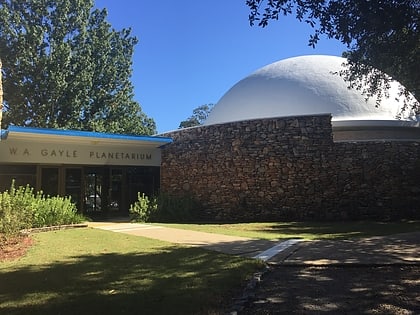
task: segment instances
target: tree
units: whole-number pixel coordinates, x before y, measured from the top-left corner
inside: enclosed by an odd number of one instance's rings
[[[2,62],[0,58],[0,136],[1,134],[1,125],[2,121],[3,105],[3,96],[2,73]]]
[[[314,32],[309,39],[309,45],[314,47],[322,35],[339,40],[347,46],[348,50],[342,55],[348,59],[347,68],[340,73],[349,83],[350,87],[361,89],[367,97],[376,96],[378,106],[383,96],[393,78],[403,84],[400,92],[404,100],[402,108],[418,114],[420,110],[419,102],[409,95],[410,91],[414,97],[420,98],[420,32],[419,28],[420,10],[420,2],[416,0],[385,0],[377,1],[353,0],[247,0],[246,3],[250,9],[249,21],[251,25],[257,24],[263,27],[267,26],[270,20],[276,20],[282,15],[294,14],[299,21],[304,21],[314,28]]]
[[[36,0],[26,1],[0,0],[0,53],[3,63],[4,106],[6,110],[4,114],[4,124],[51,128],[60,128],[128,134],[155,134],[156,128],[154,121],[143,113],[139,105],[133,98],[133,87],[131,82],[133,49],[138,40],[131,36],[131,29],[114,30],[106,20],[107,14],[106,10],[94,10],[92,0]]]
[[[181,128],[185,128],[192,127],[202,125],[207,118],[214,105],[214,104],[209,103],[211,104],[205,104],[198,107],[193,110],[193,115],[188,118],[188,119],[181,122],[179,126],[180,130]]]

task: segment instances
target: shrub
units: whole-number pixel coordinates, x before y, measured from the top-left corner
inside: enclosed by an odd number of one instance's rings
[[[13,180],[10,189],[0,194],[0,232],[6,236],[16,234],[21,230],[27,228],[69,224],[78,223],[82,222],[84,219],[77,211],[75,204],[71,202],[70,197],[56,197],[44,196],[42,192],[34,193],[33,188],[28,186],[15,188],[15,184]]]
[[[82,222],[84,219],[81,215],[77,213],[76,205],[72,202],[70,197],[62,197],[58,196],[50,197],[48,196],[46,197],[41,194],[37,194],[37,200],[39,200],[38,207],[35,209],[32,227],[40,227],[71,224],[78,223]]]
[[[185,222],[197,219],[197,210],[199,207],[198,203],[191,197],[187,196],[172,196],[164,194],[160,194],[159,196],[150,198],[143,193],[138,192],[138,200],[130,206],[130,217],[132,221],[141,222]]]
[[[32,188],[28,186],[15,188],[13,180],[9,191],[6,191],[0,194],[0,232],[6,235],[12,235],[17,234],[20,230],[32,227],[33,209],[36,205],[34,201]]]
[[[130,206],[129,212],[130,214],[130,218],[132,221],[141,222],[146,222],[150,221],[153,212],[155,212],[157,208],[157,201],[155,197],[151,199],[143,193],[138,192],[137,197],[138,195],[138,199]]]

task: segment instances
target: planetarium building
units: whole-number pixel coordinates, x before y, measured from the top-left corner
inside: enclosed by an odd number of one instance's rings
[[[420,208],[420,122],[411,113],[399,113],[403,103],[396,100],[398,93],[398,83],[392,84],[390,95],[377,107],[374,99],[366,100],[360,91],[349,89],[347,83],[337,74],[342,70],[345,59],[332,56],[302,56],[276,62],[260,69],[235,84],[217,103],[203,126],[171,132],[163,135],[173,139],[173,143],[165,146],[162,153],[161,190],[169,194],[191,196],[201,203],[202,215],[204,219],[235,220],[356,219],[376,217],[418,217]]]
[[[204,125],[175,131],[152,137],[115,135],[91,132],[14,127],[2,131],[0,145],[0,190],[7,190],[13,178],[17,185],[29,185],[50,195],[70,195],[82,213],[89,215],[128,214],[129,205],[136,200],[138,192],[154,195],[160,192],[173,197],[187,197],[195,199],[200,219],[210,221],[219,220],[230,221],[303,220],[313,219],[420,218],[420,121],[415,116],[398,112],[403,105],[395,100],[398,93],[398,85],[392,86],[390,96],[377,108],[374,100],[366,101],[359,91],[351,90],[338,74],[343,68],[344,59],[331,56],[303,56],[283,60],[260,69],[235,84],[216,104]]]

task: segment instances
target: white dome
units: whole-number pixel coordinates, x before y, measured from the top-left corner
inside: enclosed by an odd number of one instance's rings
[[[370,98],[366,103],[365,96],[361,92],[353,89],[348,89],[348,84],[337,73],[343,69],[344,58],[333,56],[312,55],[292,58],[273,63],[262,68],[240,81],[225,94],[214,107],[204,124],[206,125],[253,119],[318,114],[332,114],[333,121],[348,120],[395,120],[402,104],[394,99],[398,94],[398,83],[393,81],[389,98],[384,98],[379,108],[375,108],[375,98]]]

